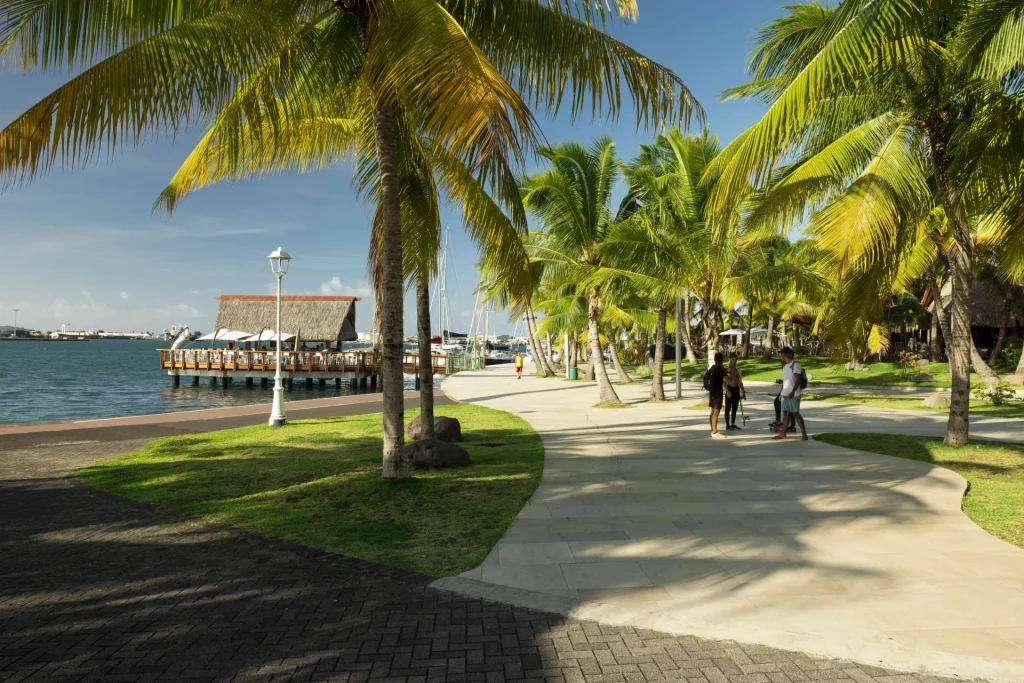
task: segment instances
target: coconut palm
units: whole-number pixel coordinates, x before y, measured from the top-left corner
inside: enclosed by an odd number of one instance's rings
[[[881,272],[880,264],[889,263],[887,279],[892,280],[893,254],[903,249],[897,233],[910,232],[935,198],[944,211],[951,239],[947,253],[953,292],[951,335],[948,346],[953,383],[946,444],[964,444],[968,437],[970,337],[970,283],[974,241],[969,215],[972,205],[1003,194],[1019,174],[1024,132],[1019,99],[1009,89],[1020,88],[1024,46],[1020,5],[1002,0],[950,0],[934,3],[910,3],[897,0],[846,0],[833,7],[806,5],[793,7],[761,31],[751,65],[755,80],[730,92],[730,96],[756,97],[770,103],[764,117],[730,144],[720,162],[715,202],[723,206],[752,179],[762,189],[775,182],[777,191],[767,208],[795,219],[817,208],[818,239],[825,243],[839,269]],[[795,156],[799,161],[785,169],[780,182],[777,162]],[[871,277],[858,282],[871,297],[877,293]]]
[[[215,172],[225,179],[254,172],[248,154],[255,148],[259,159],[274,159],[279,146],[278,123],[283,119],[310,120],[346,101],[354,119],[369,121],[380,184],[384,406],[384,478],[397,480],[410,475],[402,452],[403,434],[401,373],[403,285],[401,205],[397,116],[410,111],[411,128],[461,160],[500,197],[512,197],[515,185],[503,159],[519,160],[535,138],[535,124],[528,103],[554,113],[566,100],[574,117],[589,107],[596,117],[618,115],[624,85],[636,107],[637,123],[684,120],[697,106],[677,76],[602,32],[607,20],[637,18],[636,0],[557,0],[543,4],[536,0],[220,0],[212,2],[137,0],[128,7],[114,0],[67,1],[27,0],[9,6],[0,19],[0,51],[5,61],[33,70],[68,70],[81,72],[12,122],[0,135],[0,186],[27,181],[58,164],[71,168],[92,162],[99,152],[139,144],[150,135],[210,123],[200,147],[224,143],[231,165]],[[180,172],[173,191],[163,197],[168,208],[205,179]],[[348,125],[333,128],[331,135],[348,135]]]
[[[602,300],[602,287],[609,276],[603,269],[602,246],[615,222],[621,220],[623,208],[612,210],[612,192],[619,177],[619,163],[615,155],[614,144],[609,137],[600,137],[588,149],[571,142],[541,149],[540,153],[550,164],[549,168],[531,176],[524,182],[523,205],[538,221],[543,230],[531,233],[526,246],[532,262],[542,264],[545,278],[551,281],[575,283],[586,298],[588,335],[591,360],[599,389],[599,401],[603,404],[621,403],[607,373],[600,339]]]

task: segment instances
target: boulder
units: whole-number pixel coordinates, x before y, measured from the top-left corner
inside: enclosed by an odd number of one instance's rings
[[[845,367],[849,371],[866,371],[870,368],[867,365],[859,362],[848,362]]]
[[[934,377],[927,373],[921,373],[912,377],[912,382],[929,382],[934,381]]]
[[[471,461],[468,452],[458,445],[436,439],[422,439],[406,446],[404,452],[414,466],[429,468],[440,468],[471,465]]]
[[[942,393],[934,393],[929,395],[923,400],[922,405],[928,408],[948,408],[950,405],[950,398],[948,394]]]
[[[1015,374],[1004,377],[1004,381],[1009,384],[1018,385],[1024,384],[1024,375],[1019,375]]]
[[[920,367],[925,367],[929,365],[930,365],[930,360],[926,359],[921,359],[917,361],[917,365]]]
[[[461,425],[457,419],[443,416],[439,416],[434,418],[434,425],[435,439],[443,441],[452,442],[461,440]],[[418,440],[423,437],[422,416],[417,416],[410,423],[406,429],[406,437],[411,440]]]

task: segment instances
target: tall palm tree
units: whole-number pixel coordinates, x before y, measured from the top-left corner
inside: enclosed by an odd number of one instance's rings
[[[944,212],[951,238],[947,252],[953,292],[951,331],[948,347],[953,383],[946,444],[961,445],[969,439],[970,285],[974,243],[970,206],[1007,195],[1007,188],[1019,187],[1021,151],[1024,147],[1024,123],[1018,95],[1024,61],[1024,35],[1020,5],[1004,0],[949,0],[915,4],[898,0],[844,0],[835,6],[803,5],[788,8],[785,15],[762,29],[751,63],[754,81],[731,91],[729,96],[757,98],[770,103],[764,117],[730,144],[721,158],[715,201],[722,206],[752,178],[762,190],[776,181],[775,200],[768,206],[794,219],[816,208],[818,230],[840,272],[869,271],[892,281],[894,253],[902,250],[901,232],[910,232],[935,199]],[[870,276],[859,279],[867,296],[878,294]],[[783,170],[780,182],[778,161],[794,157],[800,160]]]
[[[543,231],[530,233],[526,248],[533,262],[543,264],[545,278],[553,281],[575,283],[586,299],[588,334],[591,360],[599,389],[600,402],[604,404],[621,403],[607,373],[600,339],[602,299],[602,288],[608,275],[603,271],[602,248],[612,226],[622,215],[622,206],[617,212],[612,209],[612,192],[619,177],[619,165],[611,138],[601,136],[588,149],[571,142],[541,149],[540,153],[550,164],[549,168],[531,176],[524,182],[523,204],[537,219]]]
[[[285,115],[293,120],[317,118],[323,110],[335,112],[338,99],[350,105],[353,119],[369,121],[378,171],[381,229],[384,414],[383,476],[388,480],[409,477],[409,465],[403,455],[402,349],[403,265],[397,117],[409,111],[410,127],[460,159],[501,198],[514,194],[513,174],[503,160],[520,160],[537,135],[529,104],[555,113],[566,100],[574,117],[589,107],[596,117],[618,115],[624,85],[634,103],[638,124],[686,119],[698,106],[675,74],[603,33],[606,21],[637,18],[636,0],[552,0],[254,0],[182,1],[137,0],[129,7],[118,1],[62,2],[55,0],[24,0],[0,15],[0,51],[5,61],[33,70],[67,70],[80,72],[0,132],[0,186],[27,181],[57,164],[72,167],[88,164],[101,152],[138,144],[151,135],[209,123],[203,143],[222,142],[234,153],[226,178],[248,167],[247,147],[273,160],[280,141],[277,124]],[[184,174],[166,200],[168,208],[198,181]],[[257,136],[244,141],[242,128]]]

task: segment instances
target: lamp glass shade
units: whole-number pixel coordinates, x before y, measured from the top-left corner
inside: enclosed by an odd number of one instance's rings
[[[270,261],[272,271],[275,275],[280,274],[286,274],[292,257],[279,246],[278,249],[271,253],[268,257]]]

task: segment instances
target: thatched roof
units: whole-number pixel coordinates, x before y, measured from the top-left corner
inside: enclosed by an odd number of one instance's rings
[[[1000,327],[1004,316],[1004,294],[995,287],[985,282],[974,280],[971,286],[971,305],[972,309],[971,322],[972,327]],[[946,281],[941,288],[942,297],[947,311],[951,305],[951,294],[952,290],[951,281]],[[927,307],[929,311],[933,311],[933,298],[930,286],[926,291],[922,300],[922,304]],[[1010,322],[1011,326],[1017,323],[1018,316],[1012,314]]]
[[[359,298],[346,296],[282,296],[282,332],[297,334],[302,341],[352,341],[358,338],[355,325],[355,303]],[[218,313],[215,325],[217,329],[224,328],[248,331],[256,335],[265,330],[276,330],[276,295],[220,295]]]

